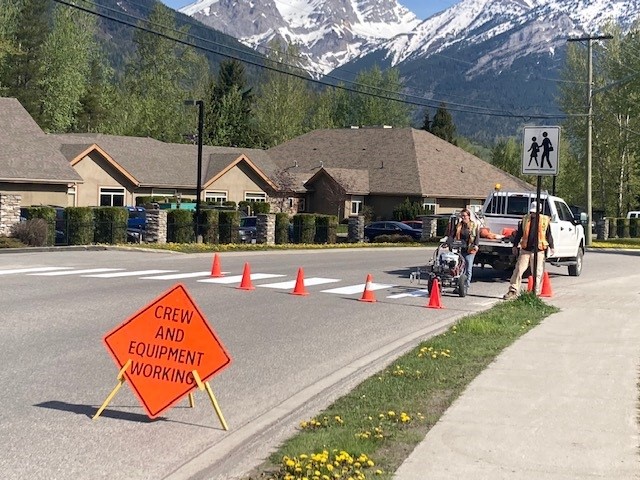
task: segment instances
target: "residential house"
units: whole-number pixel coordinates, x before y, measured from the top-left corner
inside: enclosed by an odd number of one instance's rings
[[[498,182],[503,189],[531,191],[532,186],[461,149],[425,131],[411,128],[381,128],[322,129],[307,133],[268,150],[268,154],[281,168],[296,172],[297,178],[306,178],[304,185],[307,192],[306,207],[309,211],[330,214],[346,217],[360,213],[365,205],[373,209],[376,218],[391,219],[394,207],[406,199],[419,202],[434,214],[449,214],[468,205],[480,205]]]
[[[22,205],[52,205],[67,206],[73,203],[73,197],[68,193],[84,181],[82,177],[73,169],[52,138],[45,134],[19,102],[13,98],[0,98],[0,193],[7,195],[20,195]]]

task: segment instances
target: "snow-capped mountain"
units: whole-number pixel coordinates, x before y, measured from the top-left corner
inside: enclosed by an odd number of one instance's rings
[[[507,68],[519,57],[534,54],[553,54],[558,47],[566,44],[567,38],[599,32],[607,20],[629,28],[640,12],[640,0],[463,0],[448,9],[421,22],[411,12],[394,0],[197,0],[180,11],[255,48],[267,46],[274,37],[299,45],[301,55],[307,59],[310,72],[316,76],[328,73],[334,69],[373,52],[382,52],[392,66],[419,58],[424,58],[447,51],[480,47],[480,55],[472,60],[466,74],[473,75],[488,68],[496,70]]]
[[[300,47],[300,55],[308,60],[306,67],[316,76],[327,73],[359,56],[395,36],[412,32],[421,23],[414,14],[393,0],[203,0],[199,0],[182,8],[180,12],[188,15],[215,29],[223,32],[254,48],[267,46],[274,39],[282,40],[286,44],[297,43]]]

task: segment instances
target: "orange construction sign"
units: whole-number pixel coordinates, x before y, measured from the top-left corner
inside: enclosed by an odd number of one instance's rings
[[[178,284],[103,337],[107,348],[121,370],[129,359],[131,363],[124,375],[143,405],[149,417],[154,418],[195,389],[197,385],[192,372],[196,370],[203,383],[230,363],[231,358],[183,285]]]

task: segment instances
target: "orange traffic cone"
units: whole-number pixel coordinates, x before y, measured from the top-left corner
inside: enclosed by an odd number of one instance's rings
[[[440,289],[439,283],[437,278],[434,278],[432,284],[431,288],[429,292],[429,302],[427,306],[429,308],[440,309],[444,308],[441,302]]]
[[[371,289],[372,278],[372,274],[368,274],[366,278],[365,288],[364,289],[363,294],[360,300],[360,301],[369,302],[376,302],[376,300],[375,295]]]
[[[531,274],[528,278],[527,287],[527,292],[529,292],[533,291],[533,288],[534,278]]]
[[[300,267],[298,270],[297,278],[294,290],[290,294],[297,295],[309,295],[309,293],[306,289],[304,283],[304,273],[302,268]]]
[[[237,288],[239,289],[248,290],[254,290],[255,288],[251,280],[249,263],[248,262],[244,264],[243,274],[242,278],[241,283]]]
[[[223,277],[223,273],[221,271],[220,263],[218,254],[216,253],[214,256],[211,273],[211,277]]]
[[[542,285],[540,296],[541,297],[552,297],[553,295],[551,284],[548,272],[546,271],[545,271],[543,276]]]

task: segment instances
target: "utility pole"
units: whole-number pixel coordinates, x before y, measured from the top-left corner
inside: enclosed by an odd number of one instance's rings
[[[588,219],[585,234],[585,238],[586,246],[592,246],[592,230],[591,226],[592,222],[592,145],[593,123],[593,49],[592,45],[594,40],[606,40],[614,38],[610,35],[602,35],[568,39],[567,42],[578,42],[587,41],[588,53],[588,79],[587,83],[588,87],[587,96],[588,111],[587,116],[586,162],[587,160],[586,173],[586,206]]]

